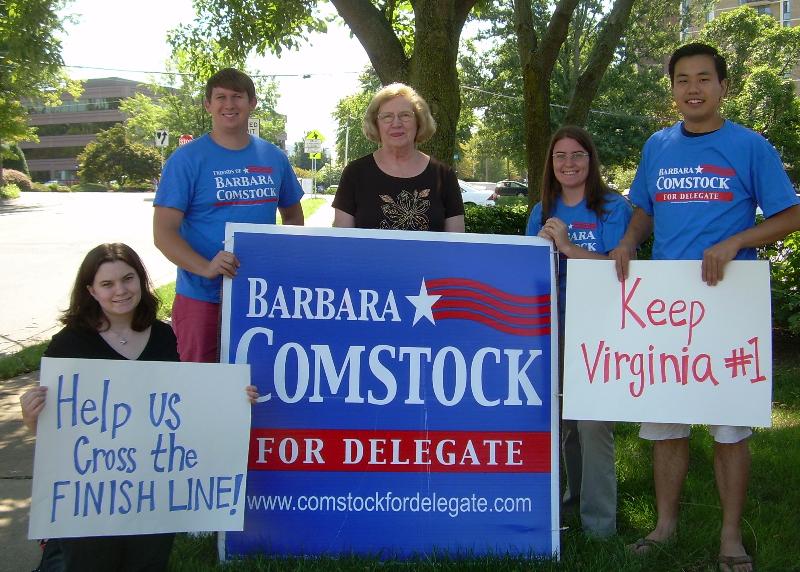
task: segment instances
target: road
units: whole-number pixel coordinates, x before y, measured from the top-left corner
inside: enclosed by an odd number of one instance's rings
[[[152,240],[152,204],[154,193],[37,193],[31,192],[11,201],[0,202],[0,314],[0,355],[10,353],[34,342],[49,339],[59,328],[58,317],[68,304],[68,297],[79,265],[88,250],[103,242],[124,242],[137,251],[142,258],[155,286],[175,280],[175,267],[154,246]],[[332,218],[332,209],[328,207],[313,215]],[[320,226],[330,226],[330,221],[324,221]]]
[[[0,354],[18,350],[21,345],[48,338],[54,333],[60,312],[67,307],[69,294],[79,265],[88,250],[103,242],[124,242],[136,250],[142,258],[156,286],[174,280],[175,268],[154,246],[152,240],[152,209],[153,193],[23,193],[20,198],[0,204],[0,298],[2,305],[0,316]]]

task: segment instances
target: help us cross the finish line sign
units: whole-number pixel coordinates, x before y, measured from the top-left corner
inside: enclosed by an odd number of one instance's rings
[[[557,390],[552,364],[556,363],[552,254],[549,244],[537,238],[228,224],[226,245],[242,262],[236,277],[224,283],[222,347],[223,361],[251,364],[252,379],[263,398],[253,409],[244,532],[228,532],[221,542],[221,557],[258,553],[278,555],[361,554],[389,558],[447,552],[451,554],[549,554],[558,553]]]

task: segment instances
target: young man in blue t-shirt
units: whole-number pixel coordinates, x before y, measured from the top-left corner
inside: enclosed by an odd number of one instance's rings
[[[248,133],[248,120],[257,103],[254,84],[249,76],[229,67],[214,74],[206,84],[204,106],[212,121],[211,132],[176,150],[166,162],[154,202],[154,242],[165,256],[179,267],[172,320],[182,361],[218,362],[219,310],[222,276],[234,277],[240,262],[223,244],[226,222],[264,223],[275,224],[278,210],[284,224],[304,225],[304,218],[300,202],[303,192],[284,153],[274,145]]]
[[[720,105],[728,87],[726,62],[714,47],[695,42],[677,49],[668,62],[673,98],[684,120],[655,134],[647,141],[629,197],[637,207],[625,234],[612,254],[620,281],[627,277],[629,262],[641,242],[654,232],[653,260],[702,260],[701,279],[711,287],[723,278],[724,266],[733,259],[756,259],[756,247],[777,241],[800,228],[800,205],[776,151],[763,137],[720,116]],[[750,459],[748,439],[752,432],[749,427],[712,426],[708,428],[715,438],[714,467],[723,516],[718,567],[723,571],[750,572],[754,563],[742,544],[741,521],[749,475]],[[634,553],[643,554],[674,537],[678,521],[681,489],[687,475],[689,459],[689,425],[642,423],[640,437],[653,441],[654,476],[658,519],[653,531],[629,547]],[[762,208],[766,220],[755,226],[756,204]]]

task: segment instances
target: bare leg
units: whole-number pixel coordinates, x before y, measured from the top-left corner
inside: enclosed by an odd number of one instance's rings
[[[750,459],[749,445],[746,439],[734,444],[715,443],[714,456],[715,475],[723,513],[722,527],[720,541],[720,556],[743,556],[747,553],[742,543],[741,528],[741,519],[746,499],[747,484],[749,479]],[[735,565],[730,569],[736,572],[748,572],[752,570],[752,564],[748,563]]]
[[[665,542],[672,538],[676,532],[679,515],[679,504],[682,488],[688,471],[689,457],[689,438],[654,440],[653,449],[653,465],[656,502],[658,517],[656,527],[644,538],[657,542]],[[642,554],[650,550],[650,544],[638,547],[632,546],[633,551]]]

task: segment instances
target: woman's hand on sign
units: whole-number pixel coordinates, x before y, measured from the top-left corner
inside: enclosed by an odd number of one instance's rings
[[[44,407],[46,399],[47,387],[41,386],[37,386],[26,391],[20,398],[21,409],[22,409],[23,422],[30,431],[35,433],[36,431],[38,417]]]
[[[258,391],[256,386],[248,385],[245,389],[248,401],[252,404],[255,404],[260,395]]]

